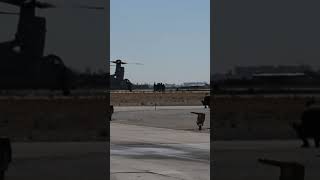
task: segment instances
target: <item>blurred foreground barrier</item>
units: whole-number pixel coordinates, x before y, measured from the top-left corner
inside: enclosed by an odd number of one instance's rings
[[[114,106],[112,105],[110,105],[108,111],[108,117],[110,122],[112,119],[112,115],[114,112]]]
[[[5,171],[7,171],[9,164],[12,160],[12,154],[11,147],[11,143],[9,138],[0,138],[0,180],[4,180],[5,176]]]
[[[205,96],[203,100],[201,101],[204,107],[207,108],[208,105],[209,109],[211,107],[210,104],[210,96]]]
[[[265,164],[280,167],[280,175],[279,180],[304,180],[305,169],[304,166],[298,163],[294,162],[285,162],[272,160],[262,159],[258,159],[259,162]]]

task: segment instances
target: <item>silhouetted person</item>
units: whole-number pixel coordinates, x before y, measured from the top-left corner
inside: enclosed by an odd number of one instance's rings
[[[165,85],[161,83],[161,91],[164,92],[165,92]]]
[[[302,114],[301,119],[301,123],[292,123],[293,128],[294,128],[297,133],[298,137],[303,141],[302,147],[309,147],[308,137],[309,138],[310,137],[314,139],[315,146],[319,148],[320,142],[320,130],[319,132],[320,124],[320,106],[312,105],[307,103],[305,109]]]
[[[210,108],[210,96],[205,96],[203,100],[201,101],[202,103],[205,107],[206,109],[208,105]]]
[[[61,71],[61,73],[59,75],[60,86],[62,89],[64,97],[65,96],[69,96],[71,93],[69,87],[68,71],[66,67],[62,65],[58,64],[60,65],[56,65]]]
[[[5,176],[5,171],[7,171],[9,164],[12,160],[12,153],[10,139],[8,138],[0,138],[0,180],[4,180]]]
[[[164,85],[161,83],[156,83],[158,84],[154,85],[154,91],[161,92],[165,91],[164,90],[164,87],[163,89]]]
[[[127,87],[128,85],[128,89],[131,93],[132,91],[132,85],[133,84],[129,83],[128,83]]]
[[[202,126],[204,125],[205,118],[205,114],[204,113],[190,112],[197,115],[198,115],[197,118],[196,124],[197,124],[200,131],[202,130]]]
[[[111,106],[110,104],[108,112],[109,121],[111,121],[112,120],[112,116],[114,112],[114,108],[112,104]]]

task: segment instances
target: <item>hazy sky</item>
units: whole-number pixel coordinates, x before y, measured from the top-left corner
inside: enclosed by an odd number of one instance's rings
[[[208,81],[210,66],[210,0],[111,0],[111,61],[120,58],[130,62],[139,62],[144,64],[143,66],[133,65],[127,65],[125,76],[133,82],[152,82],[157,81],[178,83],[186,81]],[[237,65],[308,64],[320,67],[320,24],[318,19],[320,15],[320,1],[308,0],[239,0],[216,0],[217,4],[215,13],[217,14],[216,37],[217,48],[215,50],[216,59],[212,59],[212,72],[223,72]],[[108,32],[106,23],[107,11],[100,11],[70,8],[73,4],[105,6],[105,0],[46,0],[59,5],[63,8],[37,11],[39,15],[47,17],[47,29],[46,54],[55,54],[60,56],[68,66],[78,69],[89,67],[93,69],[107,69],[107,41]],[[0,15],[1,26],[0,31],[0,42],[13,39],[18,20],[18,16]],[[17,12],[19,8],[0,3],[0,10]]]
[[[131,62],[138,62],[145,65],[126,65],[126,69],[125,75],[130,81],[142,83],[146,82],[150,83],[157,82],[178,83],[194,81],[209,81],[210,71],[210,0],[111,0],[111,61],[119,58]],[[111,73],[114,73],[114,68],[111,66]]]
[[[320,5],[320,1],[308,0],[229,0],[216,0],[217,4],[215,13],[217,21],[216,30],[216,37],[217,49],[214,50],[218,58],[212,59],[212,73],[225,71],[236,65],[263,65],[308,64],[319,68],[320,62],[320,25],[319,21],[320,13],[319,9]]]
[[[45,54],[55,54],[61,57],[67,66],[77,69],[83,70],[87,67],[91,67],[92,70],[103,69],[107,70],[107,53],[106,55],[107,43],[106,38],[108,34],[106,23],[107,14],[106,10],[95,10],[72,8],[81,5],[86,5],[106,7],[106,0],[45,0],[45,2],[50,2],[60,7],[56,9],[37,10],[37,15],[43,16],[47,18],[47,34]],[[18,16],[0,15],[1,28],[0,29],[0,42],[13,39],[16,31],[18,20]],[[19,8],[13,6],[0,3],[0,10],[2,11],[19,12]]]
[[[111,61],[120,58],[130,62],[139,62],[144,64],[143,66],[135,65],[127,65],[125,77],[132,81],[141,83],[146,82],[151,83],[156,82],[179,83],[187,81],[209,81],[210,47],[210,11],[209,0],[111,0]],[[58,5],[62,8],[54,9],[38,10],[36,14],[47,17],[47,34],[45,54],[55,54],[61,57],[65,63],[70,67],[82,70],[90,66],[92,70],[103,69],[108,69],[107,64],[107,53],[106,55],[108,30],[106,24],[107,12],[81,9],[71,8],[73,4],[80,5],[105,6],[105,0],[45,0]],[[0,42],[14,39],[19,16],[0,15],[1,28],[0,29]],[[14,12],[18,12],[19,8],[13,6],[0,3],[0,10]],[[114,68],[112,68],[110,73],[114,73]]]

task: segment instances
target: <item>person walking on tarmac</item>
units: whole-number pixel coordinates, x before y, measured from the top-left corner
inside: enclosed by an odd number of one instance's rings
[[[202,129],[203,124],[204,126],[205,117],[205,113],[202,113],[192,112],[190,113],[197,114],[197,119],[196,123],[198,126],[200,132]]]

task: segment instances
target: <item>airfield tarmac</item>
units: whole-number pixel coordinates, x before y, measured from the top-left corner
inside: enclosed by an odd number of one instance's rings
[[[120,106],[118,107],[114,107],[114,113],[112,117],[113,122],[124,124],[136,125],[146,127],[154,127],[171,129],[178,130],[184,130],[193,131],[199,133],[209,133],[210,123],[210,109],[208,108],[205,109],[203,106],[146,106]],[[198,132],[198,127],[196,124],[197,115],[190,113],[195,112],[205,113],[205,120],[202,132]]]
[[[209,110],[199,106],[168,106],[164,107],[157,107],[157,111],[152,107],[115,107],[116,112],[114,116],[114,120],[111,124],[111,179],[115,180],[120,179],[128,179],[132,180],[141,179],[196,179],[210,179],[210,156],[209,129],[199,132],[195,126],[195,116],[189,114],[190,111],[205,112],[207,115],[205,128],[209,128]],[[299,163],[305,166],[305,180],[318,180],[320,176],[320,154],[319,149],[312,147],[308,149],[304,149],[300,148],[301,142],[297,140],[249,140],[243,141],[215,141],[210,143],[213,150],[213,157],[211,178],[221,180],[275,180],[279,179],[281,168],[262,164],[257,161],[260,158],[282,161],[295,162]]]
[[[115,107],[115,111],[111,125],[111,164],[111,180],[148,180],[152,179],[161,180],[174,180],[178,179],[191,180],[206,180],[210,179],[210,154],[209,119],[209,110],[205,109],[201,106],[165,106],[157,107],[137,106],[135,107]],[[189,112],[203,112],[207,115],[203,131],[199,132],[195,123],[197,116]]]
[[[84,180],[90,179],[95,180],[102,179],[123,180],[148,179],[146,180],[161,179],[168,179],[205,180],[209,179],[209,135],[208,131],[209,117],[206,118],[206,123],[202,132],[198,131],[195,123],[197,116],[189,112],[194,111],[203,111],[207,113],[210,111],[201,107],[179,107],[171,106],[169,107],[157,107],[156,111],[153,107],[115,107],[115,111],[114,119],[111,123],[110,161],[111,171],[111,178],[107,173],[108,155],[107,150],[109,147],[107,142],[40,142],[24,143],[16,142],[12,144],[13,154],[13,161],[10,165],[6,174],[7,180],[18,180],[27,179],[40,180],[44,179],[49,180],[67,180],[71,179]]]
[[[210,180],[210,159],[209,121],[209,116],[206,117],[205,131],[199,132],[195,124],[196,115],[189,113],[192,111],[209,113],[209,110],[199,106],[168,106],[166,107],[157,107],[156,111],[153,107],[115,107],[114,119],[111,123],[110,161],[111,171],[111,180],[145,180],[174,180],[178,179],[191,180]],[[57,179],[61,180],[68,179],[108,179],[107,170],[107,142],[78,142],[52,143],[41,142],[37,143],[13,143],[13,161],[7,173],[7,180],[26,179]],[[301,142],[297,140],[248,140],[246,141],[215,141],[211,143],[213,150],[213,170],[212,178],[220,180],[274,180],[279,179],[280,172],[278,167],[264,165],[257,162],[258,158],[286,161],[296,161],[306,166],[305,180],[318,180],[320,176],[320,151],[314,148],[304,149],[299,148]]]

